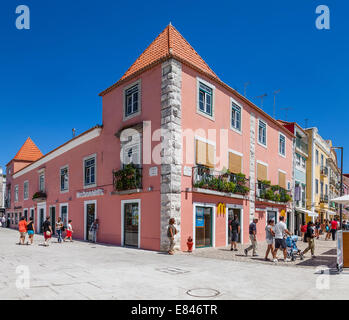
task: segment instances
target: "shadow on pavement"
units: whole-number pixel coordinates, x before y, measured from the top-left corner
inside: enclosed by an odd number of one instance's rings
[[[323,266],[325,265],[329,267],[335,267],[336,265],[336,258],[335,258],[331,256],[318,256],[314,259],[307,259],[301,262],[296,264],[298,266],[313,266],[311,267]]]

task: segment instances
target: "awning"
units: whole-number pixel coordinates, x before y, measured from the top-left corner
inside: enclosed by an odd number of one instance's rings
[[[302,212],[306,214],[310,217],[317,217],[318,215],[318,213],[308,210],[300,208],[295,208],[296,211],[298,211]]]
[[[332,211],[328,210],[326,210],[327,213],[331,215],[337,215],[337,212]]]
[[[345,196],[335,198],[330,200],[330,202],[334,202],[340,204],[349,205],[349,195],[343,195]]]

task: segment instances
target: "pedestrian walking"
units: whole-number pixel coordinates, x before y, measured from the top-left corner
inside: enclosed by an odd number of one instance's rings
[[[257,236],[257,230],[256,226],[258,222],[258,219],[256,218],[250,223],[249,228],[249,235],[251,243],[251,245],[247,248],[244,250],[245,256],[247,256],[249,251],[252,250],[253,250],[252,256],[258,256],[257,252],[256,254],[257,246],[257,239],[256,234]]]
[[[61,218],[62,217],[58,217],[57,222],[55,223],[57,235],[58,237],[57,241],[58,243],[62,243],[63,238],[62,237],[63,226],[63,222]]]
[[[27,229],[27,224],[24,217],[21,217],[18,225],[18,229],[20,234],[20,238],[19,243],[20,245],[24,245]]]
[[[33,244],[33,240],[35,231],[34,226],[34,218],[32,217],[30,217],[29,222],[27,224],[27,228],[28,238],[27,245],[29,245]]]
[[[6,226],[6,219],[4,214],[1,219],[2,227],[5,228]]]
[[[333,220],[332,220],[331,224],[331,228],[332,240],[335,241],[336,239],[336,235],[338,227],[338,223],[336,219],[335,219]]]
[[[64,238],[64,242],[68,240],[66,239],[70,239],[70,242],[73,242],[72,237],[73,231],[72,224],[72,220],[69,220],[68,223],[66,233],[66,237]]]
[[[291,261],[291,259],[286,257],[288,256],[287,255],[286,234],[291,236],[291,234],[287,228],[287,227],[284,221],[284,216],[280,216],[279,221],[275,226],[274,231],[275,229],[275,243],[274,258],[273,262],[278,262],[277,257],[277,253],[280,248],[283,252],[284,256],[284,261],[287,262]]]
[[[305,234],[304,241],[308,243],[308,247],[300,254],[303,256],[309,251],[311,251],[312,258],[316,258],[314,254],[315,250],[315,242],[314,237],[315,239],[314,231],[314,227],[313,229],[314,224],[311,220],[309,223],[308,221],[307,231]]]
[[[305,234],[307,230],[307,225],[305,222],[305,224],[301,226],[301,238],[303,239]]]
[[[99,221],[100,220],[96,219],[95,220],[92,224],[90,228],[91,237],[90,240],[91,241],[95,243],[96,243],[97,236],[97,232],[99,227]]]
[[[266,233],[266,238],[267,248],[265,256],[265,260],[268,261],[270,261],[270,259],[268,258],[270,251],[274,259],[275,258],[274,253],[274,238],[275,234],[274,229],[275,223],[273,219],[269,220],[267,225],[265,229]]]
[[[331,238],[331,231],[330,222],[327,220],[325,228],[326,232],[326,235],[325,240],[330,240]]]
[[[319,239],[320,233],[320,229],[321,225],[319,219],[316,219],[315,226],[315,236],[318,240]]]
[[[44,246],[49,246],[49,240],[51,239],[52,235],[52,229],[50,220],[50,216],[47,216],[45,222],[43,224],[44,242]]]
[[[230,224],[231,238],[231,251],[238,251],[237,246],[237,242],[239,238],[240,230],[241,229],[237,214],[236,216],[235,214],[233,219]]]
[[[174,253],[174,248],[175,242],[174,238],[177,233],[177,230],[174,225],[175,223],[175,219],[173,218],[172,217],[169,221],[168,229],[167,231],[167,235],[169,239],[170,244],[169,247],[168,254],[173,255]]]

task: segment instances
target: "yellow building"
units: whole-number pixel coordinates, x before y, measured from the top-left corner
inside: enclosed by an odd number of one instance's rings
[[[308,134],[308,153],[309,157],[307,163],[307,168],[306,172],[307,178],[307,209],[315,213],[307,215],[306,221],[313,220],[319,218],[321,222],[325,219],[329,219],[333,218],[337,211],[331,209],[329,204],[330,186],[330,174],[332,171],[332,167],[336,172],[335,168],[338,169],[337,164],[336,154],[332,148],[332,142],[324,140],[319,134],[317,128],[310,128],[305,130]]]

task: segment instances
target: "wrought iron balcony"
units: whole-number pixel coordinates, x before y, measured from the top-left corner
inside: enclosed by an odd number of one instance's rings
[[[320,203],[328,203],[329,199],[328,195],[320,195]]]
[[[114,190],[117,191],[123,191],[137,189],[142,189],[142,168],[136,167],[136,166],[132,164],[128,164],[123,168],[119,170],[113,170],[113,182]]]
[[[320,173],[320,174],[324,176],[328,176],[328,168],[325,166],[321,166]]]
[[[335,178],[336,177],[330,176],[330,184],[336,187],[337,181]]]
[[[204,166],[193,167],[193,175],[192,173],[193,181],[193,188],[199,188],[206,189],[228,193],[236,194],[245,195],[249,192],[249,179],[246,178],[245,175],[241,173],[239,174],[232,173],[228,171],[224,172],[217,171]]]
[[[277,185],[271,185],[269,181],[259,181],[256,185],[256,198],[272,201],[286,203],[292,200],[292,198],[289,191]]]

